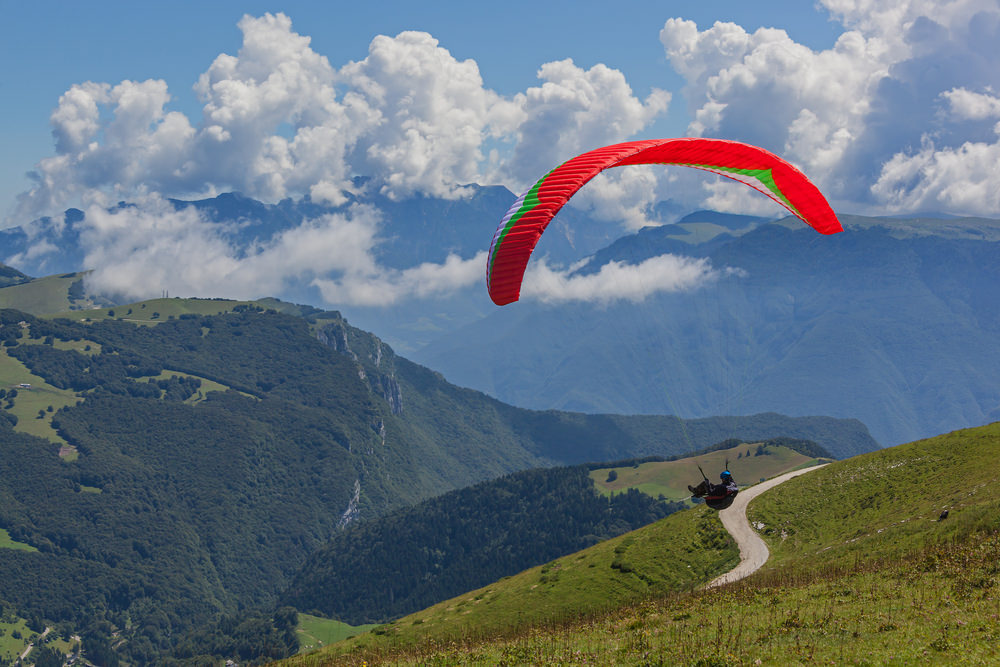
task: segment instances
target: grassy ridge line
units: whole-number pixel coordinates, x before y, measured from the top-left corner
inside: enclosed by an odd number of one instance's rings
[[[231,311],[238,305],[250,305],[254,302],[222,299],[174,298],[158,298],[115,306],[83,310],[72,310],[50,311],[45,317],[69,319],[75,321],[100,321],[110,319],[120,319],[138,324],[153,325],[173,317],[189,314],[202,315],[215,315]]]
[[[716,513],[703,506],[674,514],[656,523],[524,572],[410,615],[317,653],[289,659],[288,665],[319,665],[355,650],[363,650],[376,657],[404,647],[419,647],[456,641],[468,636],[483,637],[511,635],[540,624],[561,624],[629,603],[672,592],[689,590],[734,566],[740,558],[735,544],[723,528]]]
[[[974,529],[998,525],[996,517],[983,512],[984,505],[994,498],[992,491],[1000,470],[1000,423],[963,430],[860,456],[823,468],[805,479],[788,481],[780,494],[765,495],[749,507],[748,520],[764,527],[761,532],[772,553],[771,567],[788,563],[806,563],[820,554],[824,562],[851,562],[910,553],[933,541],[960,539]],[[937,521],[946,508],[949,512],[948,521]]]
[[[62,311],[70,312],[71,302],[69,292],[71,285],[83,278],[84,273],[70,273],[72,274],[55,275],[36,279],[23,283],[0,288],[0,308],[13,308],[36,315]],[[88,299],[82,303],[93,304]]]

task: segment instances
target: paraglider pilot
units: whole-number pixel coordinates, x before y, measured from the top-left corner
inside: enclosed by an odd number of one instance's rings
[[[706,479],[696,487],[687,486],[693,497],[703,498],[710,507],[717,509],[724,509],[730,505],[738,492],[738,486],[729,471],[725,470],[720,474],[721,484],[713,484]]]

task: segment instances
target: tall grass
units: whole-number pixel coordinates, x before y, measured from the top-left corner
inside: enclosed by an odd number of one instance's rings
[[[772,572],[713,592],[677,594],[622,606],[578,621],[541,623],[501,637],[469,636],[444,640],[429,639],[412,646],[375,646],[344,656],[323,655],[303,664],[393,664],[452,665],[456,664],[617,665],[900,664],[996,665],[996,647],[1000,639],[1000,600],[997,593],[1000,569],[1000,533],[977,533],[960,543],[930,546],[903,559],[870,562],[856,571],[834,568],[807,573]]]

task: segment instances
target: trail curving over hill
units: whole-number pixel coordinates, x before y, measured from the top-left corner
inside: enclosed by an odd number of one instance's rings
[[[748,576],[762,567],[769,557],[769,551],[767,546],[750,525],[746,516],[746,509],[750,501],[766,491],[794,477],[819,469],[826,464],[792,471],[740,491],[730,507],[719,512],[720,519],[728,532],[732,535],[740,549],[740,563],[732,570],[718,577],[709,583],[705,588],[711,588],[737,581]]]

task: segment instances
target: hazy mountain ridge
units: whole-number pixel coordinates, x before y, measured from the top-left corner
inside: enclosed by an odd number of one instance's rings
[[[558,215],[536,251],[556,264],[589,258],[578,273],[593,273],[610,260],[633,264],[665,252],[703,258],[721,273],[714,281],[690,293],[653,295],[641,303],[542,305],[526,301],[497,310],[478,286],[441,300],[411,300],[390,307],[341,307],[355,325],[374,331],[411,359],[440,372],[452,382],[484,391],[510,404],[528,408],[628,414],[675,414],[689,418],[769,412],[861,418],[881,443],[890,444],[984,422],[1000,416],[1000,395],[989,378],[1000,369],[992,341],[1000,330],[999,265],[1000,221],[982,218],[841,216],[846,232],[821,238],[794,218],[769,223],[763,218],[697,211],[668,224],[610,240],[614,227],[568,208]],[[376,251],[387,268],[442,260],[450,251],[467,258],[486,248],[493,226],[514,196],[504,188],[469,186],[467,198],[444,200],[424,197],[395,201],[366,191],[360,181],[358,194],[342,207],[324,207],[305,199],[264,204],[235,193],[195,202],[173,201],[177,208],[195,207],[221,227],[234,247],[248,249],[311,217],[340,214],[358,203],[379,210],[391,231]],[[82,268],[78,229],[86,223],[81,211],[69,210],[61,220],[38,220],[22,229],[1,231],[5,247],[27,259],[27,247],[49,248],[54,254],[33,255],[36,265],[16,267],[30,274],[64,256],[58,271]],[[316,287],[292,282],[282,296],[300,303],[316,303]]]
[[[321,205],[306,197],[267,204],[234,192],[196,201],[168,200],[175,210],[195,209],[211,228],[205,232],[229,247],[234,262],[279,242],[281,235],[325,216],[353,216],[356,210],[370,210],[379,221],[375,235],[372,258],[384,270],[405,270],[427,263],[443,263],[451,254],[467,260],[488,249],[497,222],[516,197],[503,186],[467,185],[457,200],[420,196],[397,201],[369,189],[365,179],[356,179],[356,191],[340,206]],[[375,332],[404,351],[413,351],[434,339],[439,333],[478,319],[491,310],[493,305],[479,287],[450,294],[445,300],[405,299],[388,308],[381,306],[353,306],[346,312],[358,325]],[[92,270],[99,267],[88,266],[86,258],[95,249],[86,245],[89,223],[83,210],[69,209],[61,216],[43,217],[12,228],[0,229],[0,259],[27,273],[39,276]],[[609,243],[616,234],[615,226],[596,221],[582,212],[566,209],[539,244],[539,251],[559,263],[570,263]],[[312,282],[311,271],[302,276],[291,272],[278,292],[259,296],[278,297],[288,302],[324,305],[322,293]],[[96,304],[135,299],[118,295],[90,294]],[[119,202],[110,212],[135,207],[128,202]],[[207,297],[232,296],[214,293],[199,295]],[[332,304],[343,310],[344,304]]]
[[[0,265],[0,287],[6,287],[21,284],[30,280],[30,277],[11,267],[1,264]]]
[[[717,269],[738,269],[692,292],[650,296],[641,304],[615,303],[606,305],[517,303],[438,340],[412,356],[459,384],[477,388],[518,406],[559,408],[585,412],[668,413],[688,416],[753,413],[773,409],[792,414],[829,414],[861,418],[881,443],[891,444],[1000,418],[1000,390],[992,380],[1000,371],[1000,357],[993,342],[1000,331],[1000,245],[1000,221],[976,219],[916,222],[913,230],[905,220],[846,218],[847,230],[831,237],[819,236],[796,221],[763,225],[739,236],[720,235],[701,245],[688,245],[660,229],[646,229],[595,254],[593,266],[612,259],[633,263],[666,251],[707,257]]]

